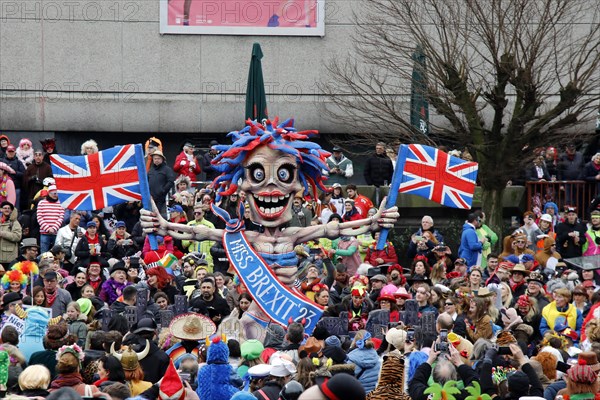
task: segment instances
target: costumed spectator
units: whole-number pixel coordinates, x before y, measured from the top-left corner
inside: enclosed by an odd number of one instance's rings
[[[343,192],[342,185],[338,183],[334,183],[332,186],[332,194],[331,198],[330,203],[333,207],[334,214],[338,214],[340,215],[344,213],[344,197]]]
[[[51,308],[53,316],[62,316],[66,311],[67,306],[72,300],[70,293],[66,290],[58,287],[58,272],[50,271],[45,273],[43,279],[44,291],[45,293],[47,306]]]
[[[174,186],[175,175],[173,171],[166,163],[166,158],[160,150],[156,150],[152,155],[152,165],[148,173],[148,181],[151,196],[160,212],[163,213],[166,211],[166,197],[170,191]]]
[[[76,212],[72,212],[69,219],[69,223],[58,230],[55,242],[55,245],[61,246],[65,251],[65,263],[72,266],[75,265],[76,259],[74,253],[80,238],[85,234],[85,230],[79,226],[81,219],[80,213]]]
[[[599,398],[600,382],[598,379],[597,369],[595,372],[592,366],[586,364],[585,360],[578,360],[578,363],[567,370],[566,379],[566,389],[564,393],[556,396],[555,400],[595,399]]]
[[[516,264],[511,271],[511,276],[509,282],[510,288],[514,297],[518,297],[526,293],[527,283],[525,279],[531,272],[525,268],[523,264]]]
[[[541,320],[540,308],[538,308],[538,303],[534,296],[522,295],[518,297],[515,305],[516,307],[517,315],[522,319],[523,323],[532,328],[530,330],[519,325],[514,329],[519,329],[526,333],[527,337],[527,344],[533,340],[538,341],[542,339],[538,329],[532,329],[535,327],[539,327]]]
[[[474,265],[480,265],[481,253],[483,248],[483,244],[488,241],[485,237],[480,239],[477,235],[476,231],[479,227],[480,220],[474,212],[468,215],[467,220],[463,226],[463,230],[461,236],[461,241],[458,253],[459,257],[465,259],[467,266],[470,267]]]
[[[147,357],[150,347],[148,341],[143,351],[137,354],[130,345],[121,353],[117,353],[114,349],[114,342],[111,348],[111,355],[115,357],[120,362],[124,375],[124,379],[131,392],[131,396],[137,396],[151,388],[152,383],[144,380],[144,373],[142,367],[141,369],[140,361]],[[106,391],[106,387],[102,390]]]
[[[54,246],[58,231],[62,224],[64,216],[64,209],[61,205],[58,196],[56,185],[50,185],[48,188],[48,195],[38,203],[37,210],[37,216],[40,227],[40,245],[42,253],[49,251]]]
[[[85,384],[80,373],[81,363],[85,356],[83,350],[77,345],[64,346],[59,349],[57,353],[57,359],[56,370],[58,373],[57,377],[52,381],[49,392],[52,392],[64,387],[71,387],[81,396],[91,396],[100,391],[96,386]]]
[[[141,353],[149,345],[150,349],[147,356],[139,361],[144,372],[145,380],[155,383],[159,381],[164,376],[169,366],[170,362],[169,356],[154,343],[153,339],[156,334],[157,326],[156,322],[151,318],[144,317],[131,327],[129,335],[124,339],[123,344],[127,346],[131,345],[134,351]]]
[[[16,187],[11,176],[16,174],[15,170],[8,165],[7,163],[0,161],[0,202],[7,201],[15,205],[17,196]]]
[[[332,253],[337,257],[341,257],[341,261],[346,267],[349,274],[354,275],[362,261],[361,261],[358,250],[359,246],[357,239],[352,236],[341,236],[340,238],[333,241],[331,253]]]
[[[68,324],[68,330],[70,334],[74,335],[77,339],[77,344],[82,348],[85,344],[88,330],[87,325],[87,315],[82,312],[81,307],[79,302],[73,301],[68,304],[66,313],[64,318]],[[83,304],[87,304],[91,308],[91,301],[88,299],[83,299],[88,301]],[[89,308],[87,311],[89,312]]]
[[[486,339],[491,339],[493,335],[492,324],[492,320],[488,312],[487,301],[481,297],[475,297],[470,300],[469,307],[467,314],[468,318],[464,321],[466,325],[467,336],[471,342],[475,342],[476,340],[481,338]]]
[[[400,320],[400,315],[398,307],[396,303],[396,299],[395,294],[397,292],[397,288],[392,284],[388,284],[382,288],[379,295],[377,299],[376,299],[379,304],[379,308],[382,310],[386,310],[390,312],[389,322],[394,323],[398,323]]]
[[[343,222],[347,222],[357,220],[359,220],[363,218],[360,212],[356,206],[354,200],[350,199],[346,199],[344,202],[344,213],[342,217]]]
[[[116,227],[115,231],[111,234],[106,247],[107,251],[112,257],[120,260],[126,257],[134,255],[138,250],[135,242],[131,239],[131,235],[126,230],[126,225],[124,221],[118,221],[115,226]]]
[[[347,357],[349,361],[356,365],[355,375],[363,387],[366,393],[368,393],[375,389],[381,367],[381,363],[373,342],[370,333],[364,330],[360,330],[356,334],[350,348],[351,350]]]
[[[144,147],[145,153],[146,162],[146,166],[147,172],[151,168],[153,160],[152,159],[152,154],[158,150],[158,151],[162,152],[163,150],[162,141],[155,137],[150,137],[145,143]]]
[[[600,193],[598,190],[600,187],[600,153],[595,153],[590,162],[586,164],[582,171],[581,176],[585,181],[595,184],[596,188],[596,193]]]
[[[49,394],[48,389],[51,379],[50,372],[46,366],[37,364],[28,366],[19,376],[18,381],[19,386],[22,395],[31,398],[39,397],[46,398]]]
[[[16,268],[5,273],[2,277],[0,281],[5,294],[12,292],[18,293],[22,294],[22,293],[27,286],[28,280],[28,276],[23,273],[20,269]]]
[[[32,146],[32,142],[28,138],[24,138],[20,140],[18,148],[16,150],[16,154],[18,159],[22,164],[25,169],[33,162],[34,158],[34,152]]]
[[[347,184],[349,179],[354,175],[353,162],[342,154],[342,148],[335,146],[332,151],[332,155],[328,157],[326,161],[329,168],[328,175],[328,183],[334,183]]]
[[[78,263],[75,265],[86,267],[84,266],[90,265],[92,257],[97,260],[99,260],[101,264],[104,263],[102,256],[106,248],[103,241],[97,233],[97,225],[95,221],[91,221],[86,224],[86,232],[79,240],[76,246],[74,253]]]
[[[358,331],[365,328],[369,313],[372,308],[369,301],[366,298],[366,291],[364,286],[359,285],[351,288],[351,298],[346,297],[342,300],[341,309],[344,311],[348,311],[348,327],[349,331]]]
[[[68,326],[63,323],[49,325],[49,316],[44,310],[36,309],[32,309],[27,312],[27,323],[24,331],[20,338],[19,348],[27,360],[29,365],[42,364],[48,368],[53,379],[56,376],[57,352],[61,347],[74,344],[77,338],[68,334]],[[60,316],[55,318],[60,319]]]
[[[82,143],[80,151],[80,154],[84,155],[88,155],[95,154],[99,152],[99,150],[97,142],[91,139],[88,140]]]
[[[240,392],[238,388],[234,387],[231,383],[230,377],[233,372],[232,366],[228,363],[229,359],[229,350],[227,345],[220,337],[216,337],[209,346],[207,350],[207,354],[206,365],[199,370],[197,379],[198,383],[197,394],[202,399],[229,400],[235,393]]]
[[[588,229],[585,234],[585,242],[582,249],[584,256],[600,255],[600,211],[595,210],[591,212],[590,224]]]
[[[375,150],[375,154],[374,154],[366,160],[364,171],[364,178],[368,185],[378,187],[391,183],[394,168],[391,160],[386,155],[385,150],[386,144],[381,142],[376,144]]]
[[[415,280],[416,278],[429,279],[431,269],[427,261],[427,257],[422,256],[415,257],[411,266],[411,274],[410,279]]]
[[[583,323],[583,318],[582,314],[571,302],[571,291],[565,287],[554,289],[553,293],[554,301],[553,301],[542,309],[542,319],[540,325],[540,332],[543,336],[548,330],[554,330],[557,324],[564,323],[571,329],[576,331],[578,336],[580,336]]]
[[[535,256],[535,260],[541,267],[544,271],[549,260],[553,259],[557,261],[562,258],[560,254],[556,251],[556,244],[554,238],[550,237],[546,237],[543,241],[543,249],[538,251]]]
[[[214,241],[209,240],[199,241],[187,240],[183,240],[182,243],[183,248],[189,253],[193,252],[197,252],[204,255],[205,260],[206,260],[211,271],[212,271],[213,263],[212,257],[210,253],[210,248],[214,245]],[[191,226],[203,225],[211,229],[215,229],[214,224],[204,218],[206,212],[200,207],[195,207],[194,212],[194,220],[190,222],[186,225]]]
[[[556,238],[556,234],[554,231],[553,220],[551,215],[547,214],[543,214],[540,218],[538,224],[541,234],[537,236],[537,242],[536,246],[538,251],[544,248],[543,240],[547,237],[551,237],[554,241]]]
[[[43,182],[45,178],[52,177],[52,170],[50,165],[44,161],[44,156],[42,150],[34,150],[34,161],[26,170],[23,179],[23,183],[22,187],[23,191],[21,198],[22,204],[21,210],[29,209],[34,197],[44,186]]]
[[[357,186],[353,184],[346,185],[347,198],[353,200],[355,206],[359,211],[362,218],[366,218],[370,209],[374,207],[374,206],[371,200],[358,192]]]
[[[556,227],[556,234],[557,250],[563,258],[567,258],[580,257],[582,254],[582,247],[585,242],[585,236],[586,230],[585,225],[579,222],[575,207],[567,207],[566,221],[558,224]]]
[[[527,290],[527,295],[535,299],[537,303],[538,310],[542,310],[545,306],[549,304],[550,302],[543,291],[543,288],[545,284],[542,274],[538,271],[532,271],[527,280],[528,285]]]
[[[121,296],[125,287],[131,285],[131,283],[127,281],[127,270],[124,261],[117,261],[112,267],[110,271],[110,278],[103,283],[99,294],[99,298],[110,306],[115,301]]]
[[[209,144],[210,149],[203,155],[202,160],[202,170],[206,176],[206,180],[211,182],[218,176],[220,172],[216,170],[212,163],[213,159],[219,154],[219,150],[214,146],[218,146],[220,144],[216,140],[212,140]]]
[[[527,246],[530,250],[535,251],[537,247],[537,237],[543,233],[539,228],[535,222],[535,214],[530,211],[526,211],[523,216],[524,224],[520,228],[527,236]]]
[[[102,273],[102,268],[101,264],[95,256],[94,259],[90,260],[88,266],[86,270],[87,274],[87,284],[92,288],[95,295],[99,295],[103,284],[105,279]],[[85,297],[84,292],[84,288],[82,288],[82,296]]]
[[[16,149],[13,145],[9,145],[4,159],[3,160],[7,165],[15,171],[14,173],[8,174],[12,180],[15,187],[16,199],[13,204],[20,204],[21,188],[25,171],[25,167],[23,163],[17,158],[16,153]]]
[[[368,247],[364,262],[374,266],[378,266],[384,264],[398,264],[398,259],[393,245],[390,241],[386,241],[383,250],[377,250],[376,245],[379,239],[380,233],[376,231],[373,235],[373,243]]]
[[[297,193],[294,198],[292,204],[292,218],[289,224],[290,227],[306,227],[310,226],[313,216],[312,212],[308,208],[303,206],[303,199],[301,193]]]
[[[167,272],[165,268],[161,266],[157,266],[146,270],[147,284],[150,290],[150,297],[154,296],[157,291],[161,291],[169,296],[169,302],[174,305],[175,301],[175,295],[178,294],[177,289],[171,285],[172,278]]]
[[[559,210],[557,204],[553,202],[549,201],[544,204],[543,212],[544,214],[548,214],[551,216],[552,220],[552,224],[553,230],[560,221],[561,223],[561,218],[559,214]]]
[[[527,167],[526,172],[526,180],[535,182],[538,181],[550,181],[551,177],[548,171],[544,162],[544,156],[537,156],[533,161],[531,165]]]
[[[192,182],[189,177],[184,175],[180,175],[174,182],[176,191],[172,197],[172,201],[180,205],[187,210],[192,210],[194,203],[194,189],[192,186]],[[191,213],[188,218],[192,217]]]
[[[7,148],[10,144],[10,140],[8,136],[3,134],[1,135],[0,136],[0,157],[4,157]]]
[[[190,180],[194,181],[198,178],[196,177],[200,172],[200,166],[197,161],[194,155],[194,146],[191,142],[186,142],[183,147],[182,151],[176,158],[173,168],[174,172],[178,175],[182,175],[186,176],[190,178]]]
[[[19,243],[22,237],[22,229],[20,224],[17,219],[18,214],[13,203],[6,201],[0,203],[0,263],[7,264],[18,258]]]
[[[42,145],[42,149],[44,152],[44,161],[49,164],[50,164],[50,156],[56,153],[56,139],[53,137],[49,137],[44,139],[40,140],[40,144]]]

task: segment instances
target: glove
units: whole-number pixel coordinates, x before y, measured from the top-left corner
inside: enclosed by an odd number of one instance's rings
[[[187,161],[183,160],[181,162],[180,160],[180,165],[183,166],[187,163],[185,162]]]
[[[196,166],[196,163],[192,161],[191,163],[190,161],[190,167],[193,168]]]

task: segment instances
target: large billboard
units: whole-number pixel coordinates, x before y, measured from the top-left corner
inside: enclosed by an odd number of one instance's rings
[[[324,0],[160,0],[160,33],[169,34],[200,34],[233,35],[308,36],[324,36]]]

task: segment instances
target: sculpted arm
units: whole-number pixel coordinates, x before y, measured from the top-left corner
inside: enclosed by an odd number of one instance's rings
[[[369,231],[376,231],[382,228],[393,228],[395,223],[399,217],[398,210],[396,206],[384,210],[384,205],[387,198],[384,198],[377,213],[371,217],[354,221],[340,223],[333,221],[323,225],[312,226],[304,228],[288,228],[287,235],[295,237],[296,244],[325,237],[330,239],[334,239],[344,235],[353,236],[362,234]]]

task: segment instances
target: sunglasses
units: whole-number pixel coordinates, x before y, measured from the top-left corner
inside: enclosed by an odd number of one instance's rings
[[[449,302],[445,303],[445,306],[454,306],[454,303],[447,303]]]

